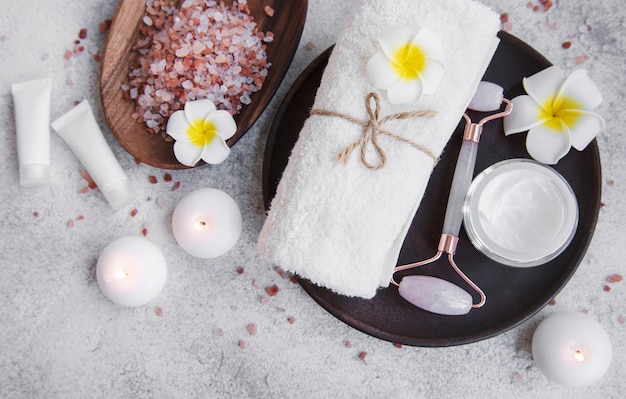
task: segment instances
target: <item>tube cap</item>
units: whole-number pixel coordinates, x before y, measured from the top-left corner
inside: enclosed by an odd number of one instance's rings
[[[29,164],[25,165],[21,165],[19,168],[20,181],[20,185],[24,187],[37,187],[47,185],[50,183],[50,176],[49,165],[41,164]]]
[[[110,204],[113,209],[117,210],[131,203],[137,196],[136,192],[128,179],[124,179],[116,182],[108,186],[104,189],[102,191],[105,197]]]

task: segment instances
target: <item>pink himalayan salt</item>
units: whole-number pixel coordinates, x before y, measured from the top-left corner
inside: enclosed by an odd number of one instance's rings
[[[251,103],[251,95],[261,89],[271,64],[267,62],[266,47],[264,43],[273,41],[273,32],[259,32],[245,0],[235,1],[229,6],[214,1],[184,0],[178,9],[167,6],[163,0],[146,0],[146,11],[138,40],[133,48],[138,54],[130,69],[128,84],[122,85],[126,100],[135,100],[134,119],[145,124],[149,133],[160,133],[167,141],[172,139],[164,133],[167,120],[172,113],[182,108],[187,101],[207,98],[214,102],[217,108],[226,110],[235,115],[246,105]]]

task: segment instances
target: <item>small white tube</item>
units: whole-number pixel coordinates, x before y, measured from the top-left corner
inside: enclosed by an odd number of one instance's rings
[[[36,187],[50,184],[50,119],[51,81],[50,77],[13,84],[11,88],[14,105],[20,185],[24,187]]]
[[[52,127],[65,141],[79,159],[112,207],[117,210],[131,203],[138,196],[107,143],[97,123],[87,100],[82,102],[52,123]]]

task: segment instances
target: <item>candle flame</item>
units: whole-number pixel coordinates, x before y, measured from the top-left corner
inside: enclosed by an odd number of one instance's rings
[[[121,268],[114,273],[114,277],[117,279],[123,279],[127,277],[128,277],[128,273],[125,268]]]
[[[205,215],[203,215],[194,221],[193,226],[192,224],[193,229],[199,232],[209,232],[213,230],[214,226],[214,222],[211,216]]]
[[[200,220],[194,224],[194,228],[197,230],[205,230],[207,227],[207,222]]]
[[[582,350],[579,349],[574,352],[574,357],[577,361],[582,362],[585,360],[585,356]]]

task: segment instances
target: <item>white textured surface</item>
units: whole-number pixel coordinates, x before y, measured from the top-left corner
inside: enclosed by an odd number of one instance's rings
[[[547,12],[532,12],[526,1],[486,0],[498,12],[508,12],[512,33],[527,42],[568,73],[579,66],[588,70],[606,98],[598,111],[607,118],[607,128],[599,138],[603,167],[603,204],[594,239],[577,272],[551,305],[517,328],[489,340],[459,347],[428,349],[395,346],[355,331],[324,311],[297,286],[279,276],[256,252],[255,243],[264,219],[261,195],[261,165],[267,130],[281,97],[305,66],[334,41],[352,5],[352,1],[310,0],[307,25],[294,63],[274,101],[248,135],[234,147],[230,160],[219,166],[172,172],[172,182],[163,182],[164,171],[138,164],[117,144],[105,124],[99,101],[98,82],[99,66],[90,55],[101,50],[105,36],[98,32],[98,23],[112,16],[117,2],[101,0],[82,1],[56,0],[25,2],[0,0],[3,12],[0,16],[0,152],[1,221],[0,244],[0,398],[222,397],[324,397],[621,398],[626,390],[626,282],[607,284],[604,278],[613,273],[626,274],[621,250],[626,246],[623,230],[626,223],[625,43],[626,13],[622,0],[561,2]],[[81,195],[80,163],[58,136],[52,133],[52,185],[44,189],[29,190],[19,187],[10,83],[48,75],[53,78],[52,120],[68,110],[77,100],[88,99],[115,154],[140,194],[136,217],[129,216],[130,208],[114,213],[97,189]],[[549,314],[565,310],[587,311],[605,327],[614,345],[614,361],[604,379],[591,387],[575,389],[550,384],[533,363],[529,342],[536,325]],[[168,259],[169,279],[162,293],[152,304],[133,309],[122,308],[105,299],[93,277],[98,255],[108,243],[124,235],[139,235],[144,227]],[[174,205],[188,192],[207,185],[219,188],[233,196],[243,210],[244,230],[241,240],[228,255],[214,260],[199,260],[186,255],[176,244],[169,225]],[[64,57],[82,27],[89,28],[86,53],[66,65]],[[281,291],[264,304],[264,288],[276,284]],[[256,336],[247,332],[249,322],[257,324]],[[149,184],[149,175],[157,176],[158,184]],[[566,51],[560,45],[567,40],[573,43]],[[173,182],[181,182],[180,190],[172,191]],[[235,271],[239,265],[246,270],[241,276]],[[68,228],[68,220],[83,216]],[[238,346],[239,339],[247,342],[244,350]],[[364,362],[357,356],[367,351]],[[75,85],[65,84],[69,76]]]

